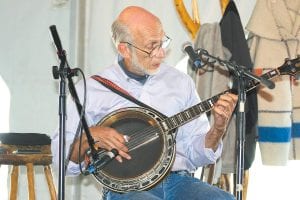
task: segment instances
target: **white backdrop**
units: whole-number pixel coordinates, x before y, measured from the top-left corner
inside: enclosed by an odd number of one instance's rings
[[[0,74],[10,91],[10,113],[3,117],[9,119],[9,123],[1,120],[1,126],[7,126],[11,132],[30,132],[45,133],[51,135],[58,123],[58,81],[52,78],[52,66],[59,64],[49,29],[49,25],[56,25],[63,47],[66,51],[70,67],[81,67],[88,76],[108,65],[115,59],[115,54],[110,37],[110,25],[121,10],[128,5],[139,5],[148,9],[161,18],[166,33],[172,38],[171,51],[166,61],[174,65],[184,57],[180,47],[185,41],[192,40],[179,19],[173,0],[129,0],[125,1],[115,0],[50,0],[46,1],[36,0],[21,1],[17,0],[0,0],[0,22],[1,26],[0,37]],[[101,199],[98,191],[100,187],[93,178],[81,178],[67,178],[66,189],[66,199]],[[199,0],[200,23],[219,21],[221,16],[219,0]],[[244,26],[245,26],[251,14],[255,1],[235,0]],[[46,183],[40,168],[36,177],[37,199],[49,199]],[[19,184],[19,196],[21,200],[27,197],[25,169],[22,169]],[[0,199],[6,199],[7,188],[0,187]],[[4,90],[1,89],[0,105],[4,105]],[[184,0],[189,11],[191,0]],[[5,183],[4,179],[0,176],[1,182]]]

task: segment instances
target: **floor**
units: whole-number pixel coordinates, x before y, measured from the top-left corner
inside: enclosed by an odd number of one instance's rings
[[[257,148],[255,161],[250,169],[249,181],[247,199],[245,200],[300,200],[300,189],[299,185],[300,175],[300,160],[292,160],[288,162],[287,166],[266,166],[262,165],[261,160],[259,148]]]

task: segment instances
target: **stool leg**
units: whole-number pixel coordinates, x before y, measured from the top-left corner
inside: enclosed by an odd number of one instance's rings
[[[244,172],[244,176],[243,191],[243,200],[246,200],[247,196],[247,192],[249,179],[249,170],[245,170]]]
[[[230,192],[230,183],[229,176],[231,175],[222,173],[219,180],[219,188],[220,188],[225,191]]]
[[[209,167],[209,172],[207,180],[207,183],[211,185],[213,184],[214,175],[215,171],[215,164],[210,164]]]
[[[28,184],[29,200],[35,200],[35,196],[34,183],[34,174],[33,163],[28,163],[26,164],[27,170],[27,174]]]
[[[48,185],[49,190],[51,198],[51,200],[55,200],[57,199],[55,185],[54,187],[53,177],[51,171],[51,169],[49,165],[48,165],[44,167],[44,171]]]
[[[11,173],[11,181],[10,196],[10,200],[16,200],[17,198],[17,193],[18,187],[17,189],[18,183],[19,167],[15,165],[13,165]]]

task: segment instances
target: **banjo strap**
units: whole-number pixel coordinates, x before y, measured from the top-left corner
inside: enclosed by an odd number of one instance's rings
[[[126,99],[142,107],[144,107],[152,110],[158,113],[165,118],[167,118],[167,116],[166,116],[152,107],[140,101],[131,95],[125,90],[113,82],[101,76],[97,75],[94,75],[90,77],[92,78],[100,83],[107,88]]]

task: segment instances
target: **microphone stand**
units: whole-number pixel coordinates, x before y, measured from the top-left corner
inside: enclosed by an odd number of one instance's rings
[[[53,66],[52,71],[54,79],[59,79],[60,77],[59,92],[59,167],[58,188],[58,199],[60,200],[64,200],[65,194],[65,162],[64,164],[65,158],[65,132],[66,110],[66,81],[67,71],[65,67],[66,65],[66,55],[64,50],[56,43],[57,41],[58,35],[54,33],[56,32],[55,26],[51,26],[50,29],[52,33],[57,49],[58,58],[60,59],[60,63],[59,68],[57,66]]]
[[[246,124],[245,111],[246,96],[245,83],[244,79],[245,75],[244,70],[238,70],[238,67],[236,67],[236,75],[238,78],[237,84],[238,86],[238,105],[237,103],[238,108],[236,116],[237,143],[236,146],[236,177],[235,179],[236,183],[234,188],[235,190],[235,195],[237,200],[242,200],[243,189],[243,185],[244,163],[244,156],[245,134],[245,128]]]
[[[77,75],[76,70],[73,70],[68,66],[66,56],[65,50],[63,50],[55,25],[49,27],[57,49],[58,59],[59,57],[60,61],[59,69],[57,66],[53,66],[52,71],[54,79],[60,79],[59,96],[59,167],[58,190],[58,200],[65,200],[65,168],[66,170],[65,161],[65,134],[66,126],[65,128],[66,114],[66,77],[68,80],[69,86],[69,90],[73,98],[74,98],[79,115],[81,115],[82,107],[79,102],[80,102],[72,79],[73,76]],[[86,121],[83,114],[81,119],[84,130],[86,134],[87,140],[91,150],[91,154],[94,159],[97,159],[97,152],[94,146],[94,141],[91,135]]]
[[[235,195],[237,200],[242,200],[243,188],[244,161],[244,154],[245,132],[245,126],[246,124],[245,113],[246,91],[244,78],[247,77],[251,79],[261,83],[267,86],[268,88],[272,89],[276,86],[273,82],[262,77],[257,76],[248,71],[244,66],[240,66],[234,63],[227,61],[222,60],[219,58],[210,55],[206,50],[202,49],[197,49],[196,51],[200,58],[204,63],[208,63],[213,65],[217,62],[222,66],[227,67],[229,71],[231,71],[237,79],[238,102],[237,105],[238,107],[236,117],[237,115],[236,122],[237,137],[236,154],[236,176],[235,180],[236,184],[234,188]]]

